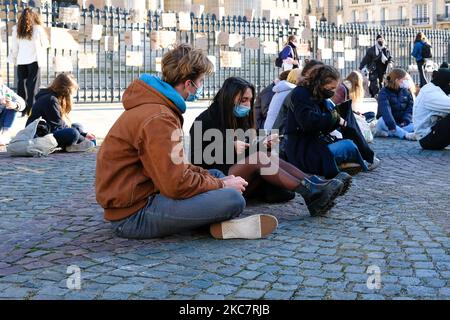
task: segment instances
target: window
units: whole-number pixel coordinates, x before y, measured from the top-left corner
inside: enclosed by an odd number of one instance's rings
[[[352,0],[352,4],[358,4],[358,0]]]
[[[371,0],[365,0],[365,3],[371,3]]]
[[[353,10],[352,13],[352,20],[353,22],[357,22],[358,18],[358,12],[357,10]]]
[[[406,18],[406,8],[402,6],[400,7],[399,8],[399,20],[405,20]]]
[[[450,17],[450,3],[445,3],[445,16],[446,18]]]
[[[428,5],[426,4],[418,4],[420,5],[416,5],[416,18],[420,19],[429,17],[428,16]]]
[[[383,21],[389,20],[388,19],[388,12],[386,8],[381,8],[380,16],[380,20]]]

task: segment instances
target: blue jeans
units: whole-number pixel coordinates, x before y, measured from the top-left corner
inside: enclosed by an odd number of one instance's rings
[[[182,200],[174,200],[159,194],[154,195],[150,197],[146,206],[131,216],[122,220],[116,222],[112,222],[113,229],[118,237],[137,239],[141,239],[156,238],[189,230],[238,217],[242,212],[246,204],[244,197],[236,190],[229,188],[223,188],[199,194],[191,198]],[[220,178],[224,176],[222,172],[217,170],[208,170],[213,176]]]
[[[380,119],[379,117],[376,127],[376,131],[379,132],[383,132],[387,133],[390,137],[394,136],[400,138],[400,139],[404,139],[406,133],[409,133],[414,132],[413,122],[408,125],[404,127],[400,127],[396,124],[395,133],[391,133],[385,122],[382,117]]]
[[[345,139],[328,145],[329,150],[333,155],[337,166],[344,163],[356,163],[360,164],[364,171],[368,170],[367,166],[364,161],[357,147],[354,142],[348,139]]]
[[[11,128],[16,117],[16,113],[18,113],[14,110],[4,108],[0,108],[0,130],[5,129],[9,129]]]
[[[84,138],[86,134],[83,129],[83,127],[79,124],[74,123],[71,128],[68,128],[55,131],[53,134],[55,138],[58,143],[58,147],[63,148],[63,149],[69,146],[82,142],[85,138]]]

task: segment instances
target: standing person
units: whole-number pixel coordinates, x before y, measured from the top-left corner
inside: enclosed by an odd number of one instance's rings
[[[416,36],[412,53],[411,54],[415,59],[417,64],[420,80],[420,87],[422,87],[429,82],[426,78],[424,67],[427,61],[427,59],[431,58],[431,46],[428,41],[425,35],[420,31]]]
[[[412,121],[412,117],[414,100],[410,90],[411,85],[409,82],[406,71],[396,68],[391,71],[387,77],[385,87],[381,89],[378,98],[378,108],[377,117],[378,121],[376,125],[376,135],[384,137],[397,137],[401,139],[412,140],[416,140]]]
[[[277,79],[275,80],[269,85],[262,90],[257,96],[255,100],[255,121],[257,129],[263,129],[270,103],[275,93],[272,89],[281,81],[286,80],[291,70],[281,72]]]
[[[421,89],[414,103],[413,119],[416,135],[422,148],[430,150],[441,150],[450,145],[450,69],[446,68],[442,68],[433,72],[432,80]]]
[[[41,117],[46,121],[49,133],[53,134],[57,142],[59,147],[68,152],[79,152],[86,151],[94,147],[96,143],[96,139],[93,134],[85,132],[80,124],[72,124],[70,120],[69,115],[72,109],[73,101],[73,97],[76,93],[78,89],[77,83],[74,77],[70,74],[63,73],[58,75],[48,88],[40,90],[36,97],[36,101],[34,105],[30,116],[27,121],[26,126]]]
[[[12,46],[10,58],[11,62],[17,65],[17,92],[26,102],[26,107],[22,114],[24,116],[29,115],[32,107],[35,101],[35,97],[39,90],[40,84],[40,68],[44,63],[46,56],[46,50],[49,46],[47,35],[43,27],[39,16],[29,8],[25,8],[19,18],[17,26],[14,27],[12,33]]]
[[[373,152],[364,152],[364,160],[356,144],[351,139],[337,139],[329,134],[340,127],[344,135],[347,129],[347,121],[342,118],[336,109],[329,106],[333,103],[328,100],[333,97],[340,80],[339,72],[334,67],[323,65],[316,65],[284,101],[288,104],[288,110],[285,133],[288,137],[285,148],[287,161],[306,172],[331,178],[336,177],[344,165],[350,173],[356,173],[362,170],[366,171],[378,166],[380,160],[375,158]],[[347,168],[348,163],[352,163],[352,167]],[[365,159],[369,164],[369,168],[364,161]]]
[[[341,192],[344,187],[344,183],[338,180],[323,181],[315,183],[301,171],[290,164],[280,159],[274,154],[249,148],[253,141],[257,141],[259,137],[251,137],[256,134],[252,118],[255,87],[242,78],[232,77],[226,80],[215,97],[211,106],[196,118],[190,130],[191,144],[191,161],[207,169],[218,169],[227,174],[243,177],[249,183],[244,196],[248,197],[265,193],[265,187],[277,188],[299,193],[305,200],[311,215],[320,215],[325,213],[334,205],[333,201]],[[214,131],[221,132],[223,137],[232,141],[215,141],[223,150],[214,149],[214,154],[208,154],[212,143],[209,139],[205,139],[208,133]],[[278,142],[278,134],[267,136],[263,143],[270,148],[275,147]],[[238,131],[248,132],[249,141],[245,141],[237,136],[235,141],[232,136],[226,134],[231,131],[236,136]],[[274,172],[267,173],[263,170],[275,164],[279,165]],[[346,177],[346,188],[350,185],[351,177]],[[282,200],[286,201],[292,199],[295,194]],[[231,143],[231,148],[226,147]]]
[[[388,66],[392,61],[391,53],[385,44],[385,41],[382,35],[378,34],[376,38],[376,44],[368,49],[363,59],[360,64],[359,70],[367,69],[369,76],[370,85],[369,86],[369,90],[372,97],[376,97],[378,95],[379,91],[383,84],[384,79]]]
[[[149,74],[144,74],[127,88],[123,96],[123,103],[125,110],[115,123],[107,135],[97,155],[96,178],[96,199],[104,209],[105,219],[111,222],[115,233],[120,237],[141,239],[161,237],[204,226],[210,226],[211,236],[220,239],[240,238],[253,239],[264,237],[276,229],[278,219],[269,215],[255,215],[241,219],[234,219],[242,213],[246,203],[242,195],[248,184],[242,177],[226,176],[218,170],[208,171],[186,162],[182,139],[183,114],[186,110],[186,101],[194,101],[202,95],[204,77],[213,72],[213,66],[202,50],[194,49],[189,44],[181,44],[165,54],[162,60],[162,79]]]
[[[5,85],[4,86],[4,81],[2,76],[0,74],[0,145],[7,145],[10,141],[10,135],[9,131],[13,125],[17,112],[24,110],[25,106],[25,101],[12,90]]]
[[[279,57],[282,59],[283,63],[283,70],[290,70],[294,68],[299,68],[299,59],[297,51],[297,47],[298,41],[296,36],[294,35],[290,35],[292,36],[289,36],[284,48],[280,53]]]

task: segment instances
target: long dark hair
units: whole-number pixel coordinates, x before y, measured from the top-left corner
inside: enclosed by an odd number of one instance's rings
[[[72,74],[64,73],[60,73],[55,79],[48,88],[50,90],[54,93],[57,98],[61,108],[61,115],[66,116],[71,112],[73,100],[72,99],[72,89],[78,89],[78,85],[75,78]]]
[[[311,91],[313,98],[320,101],[324,99],[321,92],[324,85],[328,84],[332,81],[340,81],[340,74],[334,67],[327,65],[317,65],[316,67],[312,68],[308,75],[301,81],[300,85],[307,88]]]
[[[220,128],[219,128],[223,133],[227,129],[234,129],[232,130],[240,129],[247,130],[251,128],[255,128],[254,113],[255,88],[253,84],[239,77],[230,77],[224,81],[223,85],[214,97],[213,102],[209,108],[210,115],[213,117],[219,116]],[[247,89],[251,89],[252,93],[250,116],[243,118],[236,118],[233,113],[233,110],[235,106],[234,102],[236,97],[242,97]]]
[[[35,15],[30,8],[25,8],[21,14],[18,20],[17,29],[17,35],[19,39],[26,39],[30,40],[32,39],[33,31],[33,27],[36,23],[36,17]]]

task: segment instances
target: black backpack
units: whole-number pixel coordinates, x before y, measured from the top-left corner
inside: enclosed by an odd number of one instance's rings
[[[276,59],[275,60],[275,66],[279,68],[281,68],[283,65],[283,60],[281,58],[281,51],[280,53]]]
[[[432,58],[431,47],[432,46],[427,43],[424,43],[423,47],[422,48],[422,58]]]

